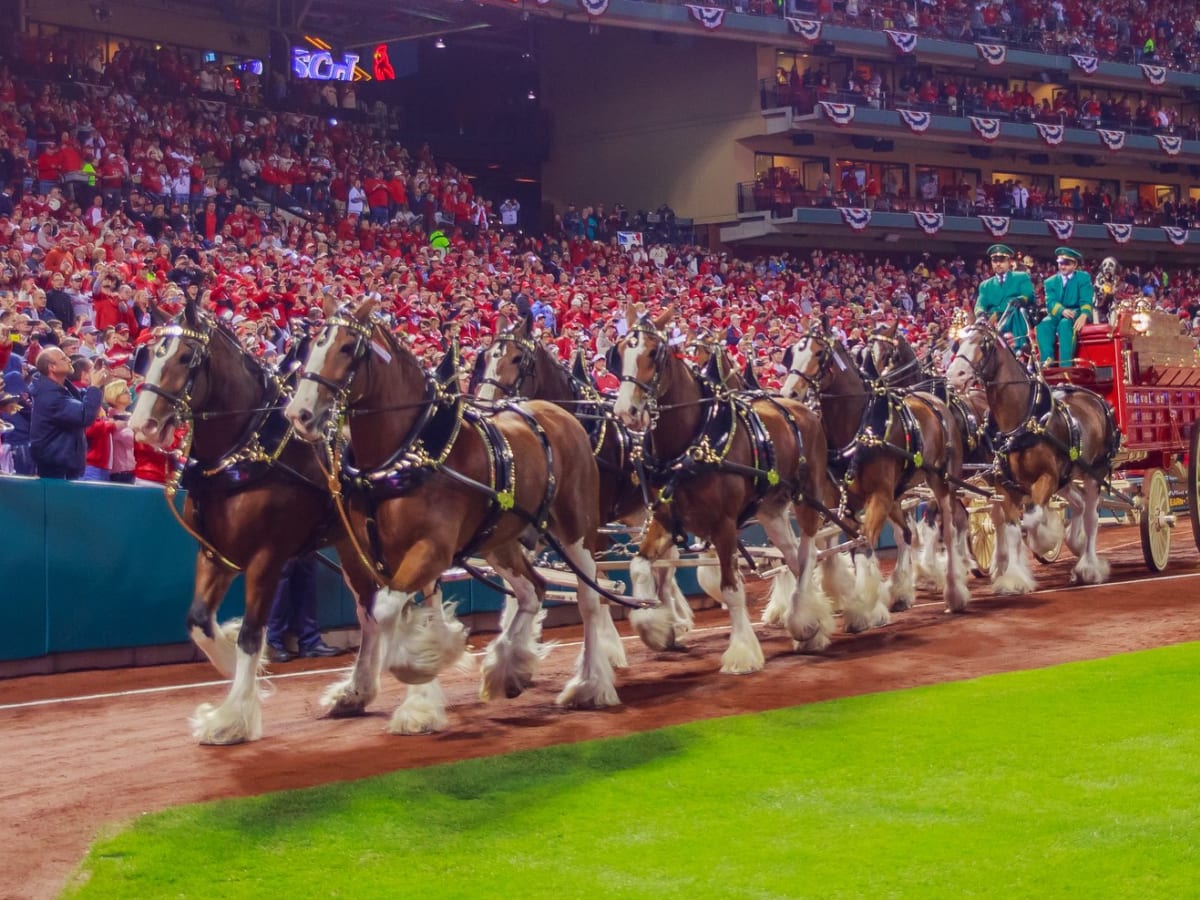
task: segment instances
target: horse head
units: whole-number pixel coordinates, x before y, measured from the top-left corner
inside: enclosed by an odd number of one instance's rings
[[[494,342],[484,356],[483,373],[475,393],[481,400],[494,401],[520,394],[524,382],[533,371],[537,348],[532,338],[532,323],[530,317],[526,316],[512,328],[504,331],[498,330]]]
[[[375,323],[371,316],[376,304],[375,299],[369,299],[352,310],[339,308],[328,298],[325,304],[325,318],[323,327],[310,349],[300,375],[296,390],[284,413],[302,438],[314,442],[322,438],[324,428],[334,407],[346,399],[359,364],[371,349]]]
[[[153,330],[154,338],[135,360],[135,369],[140,368],[144,371],[144,380],[129,423],[130,427],[142,442],[159,446],[171,439],[176,425],[192,411],[197,383],[201,380],[211,341],[218,328],[212,318],[192,300],[185,307],[180,321],[161,325]]]
[[[987,373],[989,363],[1002,339],[982,318],[960,331],[953,349],[953,355],[946,373],[947,382],[955,391],[964,392],[975,382],[986,383],[989,379]]]
[[[832,339],[823,325],[821,328],[812,327],[793,344],[785,355],[785,363],[788,367],[788,373],[779,392],[784,396],[797,396],[802,392],[801,383],[811,390],[820,393],[822,382],[828,368],[833,349]]]
[[[879,324],[875,327],[867,339],[864,363],[869,360],[877,373],[886,374],[902,362],[900,358],[900,343],[905,339],[898,332],[898,320],[890,323]]]
[[[673,308],[669,307],[654,321],[637,319],[631,309],[627,311],[628,332],[619,343],[621,358],[619,376],[621,383],[613,411],[627,427],[644,430],[652,425],[669,353],[669,342],[664,330],[673,318]]]

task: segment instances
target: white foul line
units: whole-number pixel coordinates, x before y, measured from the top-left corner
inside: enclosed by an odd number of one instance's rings
[[[0,705],[0,712],[23,709],[154,694],[224,686],[230,684],[228,679],[202,682],[135,689],[70,697],[55,698]],[[1133,585],[1149,582],[1161,583],[1167,581],[1200,578],[1200,572],[1160,575],[1096,585],[1080,585],[1040,589],[1023,596],[1033,596],[1050,593],[1073,592],[1116,586]],[[265,680],[295,679],[351,672],[353,666],[320,669],[291,673],[273,674],[262,676]],[[728,625],[716,625],[690,630],[689,635],[726,630]],[[554,641],[550,648],[569,648],[581,646],[581,641]],[[939,600],[913,604],[912,609],[942,605]],[[636,640],[636,635],[622,636],[623,641]],[[483,656],[484,650],[470,652],[471,656]]]

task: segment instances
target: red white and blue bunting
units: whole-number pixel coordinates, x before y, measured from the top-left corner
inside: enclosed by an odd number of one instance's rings
[[[922,133],[930,127],[932,117],[929,112],[923,111],[902,109],[898,111],[901,120],[913,133]]]
[[[926,235],[933,235],[939,232],[942,228],[944,224],[944,214],[918,211],[913,211],[912,214],[918,226]]]
[[[1101,143],[1109,150],[1115,152],[1121,150],[1125,146],[1126,138],[1126,132],[1114,130],[1097,129],[1096,133]]]
[[[719,7],[711,7],[687,4],[687,8],[693,19],[698,22],[707,30],[711,31],[720,28],[724,21],[726,10]]]
[[[1111,237],[1118,244],[1124,244],[1130,241],[1133,235],[1133,224],[1105,223]]]
[[[807,41],[815,42],[819,39],[822,29],[822,22],[791,17],[785,17],[785,20],[792,31]]]
[[[1139,64],[1145,78],[1152,85],[1159,86],[1165,83],[1167,71],[1165,67],[1146,64]]]
[[[1094,74],[1098,67],[1098,58],[1093,56],[1075,55],[1071,55],[1071,59],[1080,70],[1085,74]]]
[[[885,29],[885,33],[898,51],[904,54],[912,53],[916,47],[918,36],[916,33],[911,33]]]
[[[1189,230],[1186,228],[1171,226],[1161,226],[1169,241],[1176,246],[1182,246],[1188,242]]]
[[[990,65],[997,66],[1004,64],[1006,60],[1007,50],[1006,46],[1002,45],[975,43],[975,46],[980,57]]]
[[[848,207],[837,207],[842,217],[844,222],[857,232],[862,231],[868,226],[871,218],[871,212],[869,209]]]
[[[1167,156],[1171,157],[1179,155],[1183,147],[1183,138],[1179,136],[1159,135],[1155,135],[1160,147]]]
[[[825,117],[841,128],[848,125],[854,120],[856,109],[855,105],[851,104],[828,101],[818,101]]]
[[[992,237],[999,238],[1004,236],[1008,233],[1011,223],[1011,218],[1007,217],[987,215],[981,215],[977,216],[985,230],[987,230]]]
[[[1065,135],[1065,127],[1061,125],[1038,123],[1034,124],[1042,140],[1049,146],[1056,146],[1062,143]]]
[[[985,118],[970,116],[969,118],[972,125],[977,134],[986,142],[992,142],[1000,137],[1001,125],[1000,120],[992,118]]]
[[[580,5],[589,16],[596,17],[602,16],[608,11],[610,0],[579,0]]]
[[[1075,222],[1071,220],[1049,219],[1045,219],[1045,223],[1055,239],[1062,242],[1067,242],[1072,236]]]

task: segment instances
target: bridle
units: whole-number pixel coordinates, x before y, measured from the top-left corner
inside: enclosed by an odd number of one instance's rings
[[[999,335],[982,322],[976,322],[966,330],[979,336],[978,348],[979,352],[978,364],[962,352],[962,341],[961,336],[947,367],[947,371],[959,358],[969,367],[976,381],[981,384],[988,384],[994,374],[994,368],[991,364],[995,361],[996,351],[999,339]],[[988,369],[993,369],[992,373],[988,374]]]
[[[519,396],[522,387],[528,376],[532,374],[535,364],[535,355],[537,348],[533,340],[527,337],[521,337],[511,331],[497,336],[492,346],[488,352],[492,352],[503,344],[513,344],[521,355],[520,361],[517,365],[517,376],[511,385],[507,385],[495,378],[485,377],[481,379],[480,384],[492,386],[505,397]]]
[[[334,410],[338,410],[344,405],[359,362],[365,357],[376,325],[371,319],[364,324],[353,317],[343,315],[339,312],[325,320],[322,336],[332,340],[332,328],[343,328],[351,332],[355,337],[355,343],[351,353],[351,361],[341,382],[336,382],[316,372],[305,370],[299,376],[300,381],[311,381],[325,388],[332,393]],[[335,421],[339,417],[335,415],[331,418]]]
[[[810,391],[818,395],[822,393],[822,387],[829,373],[831,362],[833,358],[833,348],[832,343],[825,334],[810,333],[801,337],[793,347],[803,349],[814,341],[820,342],[820,350],[816,357],[817,368],[815,374],[811,375],[801,371],[793,366],[789,366],[789,374],[793,374],[805,382]],[[793,358],[796,350],[793,349]]]
[[[188,419],[191,415],[195,382],[203,363],[207,361],[213,327],[199,330],[175,323],[156,328],[153,332],[156,345],[155,354],[165,352],[166,341],[176,338],[189,343],[195,350],[188,364],[189,372],[182,387],[177,391],[172,392],[159,385],[147,381],[142,384],[140,390],[160,397],[168,402],[177,418]]]
[[[665,335],[645,319],[640,319],[632,326],[622,343],[628,348],[639,336],[643,339],[652,338],[657,342],[651,362],[653,374],[649,382],[642,381],[634,375],[626,374],[622,364],[622,371],[619,377],[620,382],[632,384],[643,392],[644,401],[652,423],[658,418],[658,399],[669,350],[668,341]]]

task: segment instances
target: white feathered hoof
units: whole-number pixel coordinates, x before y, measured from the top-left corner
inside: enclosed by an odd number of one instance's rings
[[[587,679],[577,675],[570,680],[556,699],[557,704],[564,707],[578,709],[599,709],[620,705],[620,701],[614,686],[610,683],[606,685],[597,680]]]
[[[827,649],[831,643],[831,639],[827,633],[819,632],[804,641],[797,640],[793,640],[793,650],[797,653],[807,654],[820,653]]]
[[[993,592],[998,595],[1019,595],[1031,593],[1036,589],[1036,584],[1032,577],[1024,572],[1010,568],[1008,572],[998,576],[992,583]]]
[[[386,729],[388,733],[398,735],[417,735],[434,733],[444,731],[448,726],[448,718],[446,714],[444,694],[438,682],[430,682],[425,684],[409,686],[405,700],[394,712]]]
[[[785,626],[792,603],[792,598],[797,586],[797,581],[791,570],[784,568],[774,576],[767,604],[762,613],[761,622],[766,625],[772,625]]]
[[[632,610],[629,615],[630,624],[644,644],[652,650],[663,651],[685,649],[677,642],[672,613],[663,605],[644,609]]]
[[[751,674],[761,671],[765,665],[765,659],[760,645],[757,640],[743,642],[729,647],[722,656],[722,666],[720,670],[721,674],[744,675]]]
[[[1089,560],[1087,557],[1081,557],[1072,571],[1071,579],[1072,583],[1094,585],[1104,583],[1110,575],[1110,566],[1108,562],[1098,557]]]
[[[518,645],[504,635],[500,635],[488,646],[481,672],[480,700],[488,701],[502,697],[510,699],[517,697],[532,685],[535,673],[541,661],[550,649],[550,645]]]
[[[329,718],[350,718],[363,715],[367,706],[373,698],[359,692],[355,686],[353,675],[349,675],[343,679],[329,686],[325,691],[318,702]]]
[[[406,684],[423,684],[433,679],[444,669],[455,664],[466,651],[467,637],[466,627],[456,620],[446,621],[441,610],[407,604],[398,613],[387,644],[386,667],[397,679]]]
[[[190,720],[191,734],[199,744],[223,746],[243,743],[261,738],[261,708],[256,704],[248,705],[241,712],[227,705],[215,706],[209,703],[203,703],[198,706]]]
[[[802,607],[796,610],[790,617],[787,624],[789,633],[793,639],[793,649],[797,652],[816,653],[824,650],[831,644],[830,635],[834,626],[832,615],[826,604],[823,608],[813,609]]]
[[[899,596],[894,596],[891,601],[890,608],[891,612],[898,612],[911,609],[914,604],[914,596],[911,594],[906,594]]]
[[[1049,513],[1044,507],[1035,507],[1024,516],[1021,527],[1026,536],[1029,547],[1037,556],[1048,556],[1057,548],[1063,539],[1064,527],[1061,516]]]

